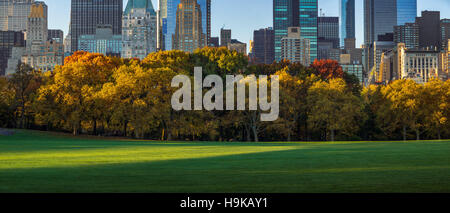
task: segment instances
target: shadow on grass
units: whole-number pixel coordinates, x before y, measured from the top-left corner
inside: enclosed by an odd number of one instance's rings
[[[0,192],[138,192],[177,192],[186,193],[190,192],[257,193],[274,193],[285,192],[289,193],[344,192],[450,192],[450,170],[448,154],[448,149],[399,149],[395,146],[388,148],[380,148],[385,152],[371,151],[357,147],[350,152],[345,152],[347,147],[341,147],[326,149],[298,149],[226,156],[150,162],[110,164],[91,166],[52,168],[5,169],[0,170]]]

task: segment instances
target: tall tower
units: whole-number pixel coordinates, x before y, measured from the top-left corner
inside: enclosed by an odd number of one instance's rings
[[[400,25],[404,25],[406,23],[413,23],[417,15],[417,0],[364,0],[364,21],[365,43],[370,44],[378,40],[378,35],[383,35],[387,33],[393,33],[394,29],[394,26]]]
[[[36,2],[31,6],[31,10],[28,19],[26,38],[26,44],[27,52],[30,53],[33,51],[39,51],[32,47],[38,47],[46,42],[48,37],[48,14],[47,16],[48,10],[47,5],[43,2]]]
[[[273,24],[275,32],[275,60],[280,62],[281,58],[281,38],[288,36],[288,27],[300,27],[301,37],[310,40],[310,53],[311,57],[310,61],[314,61],[317,57],[317,52],[318,14],[318,0],[274,0],[273,3]]]
[[[123,15],[122,22],[123,20],[122,37],[122,52],[121,56],[125,58],[138,58],[142,59],[146,57],[149,53],[156,51],[157,37],[157,18],[156,13],[153,7],[151,0],[129,0]]]
[[[113,34],[118,35],[122,34],[122,22],[123,4],[123,0],[71,0],[71,46],[72,52],[78,51],[78,42],[79,36],[84,35],[92,35],[96,33],[96,29],[98,25],[112,25]]]
[[[160,34],[158,43],[160,43],[161,49],[166,50],[170,50],[174,49],[174,46],[179,44],[174,44],[173,40],[178,27],[182,25],[187,26],[187,24],[195,25],[194,20],[190,21],[187,19],[181,19],[177,16],[179,9],[179,5],[183,3],[181,2],[188,3],[187,1],[175,0],[159,0],[160,15],[159,22]],[[194,3],[198,4],[201,14],[201,28],[202,32],[205,36],[204,42],[198,48],[206,47],[209,43],[211,34],[211,0],[193,0],[191,4],[193,5]],[[183,20],[188,21],[185,23],[178,23],[178,20]],[[187,12],[189,11],[183,9],[179,11]],[[180,31],[177,32],[180,33]]]
[[[177,10],[176,17],[176,29],[172,39],[173,41],[173,49],[182,50],[188,52],[193,52],[195,49],[200,48],[207,46],[207,40],[202,27],[202,12],[200,4],[198,4],[196,0],[181,0]]]
[[[344,47],[345,41],[345,39],[352,39],[356,38],[355,33],[355,0],[340,0],[340,31],[341,29],[340,36],[340,45]]]
[[[31,9],[31,5],[36,1],[33,0],[0,0],[0,30],[19,31],[25,31],[27,28],[28,17],[30,13]]]
[[[415,22],[415,19],[417,15],[417,0],[396,0],[397,2],[397,25],[403,25],[406,23],[411,23]]]

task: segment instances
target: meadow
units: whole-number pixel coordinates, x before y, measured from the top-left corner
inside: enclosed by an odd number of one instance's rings
[[[202,142],[165,142],[80,136],[76,137],[58,133],[20,130],[15,130],[16,134],[9,136],[0,136],[0,193],[19,192],[44,193],[62,192],[66,193],[79,192],[95,193],[100,192],[172,192],[189,193],[195,192],[250,193],[338,193],[355,192],[359,193],[374,192],[450,192],[450,141],[366,142],[293,143],[246,143]]]

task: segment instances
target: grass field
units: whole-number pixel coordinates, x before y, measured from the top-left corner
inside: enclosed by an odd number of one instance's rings
[[[314,193],[319,192],[450,192],[450,141],[408,142],[301,143],[192,143],[188,142],[172,143],[110,139],[78,138],[60,134],[31,131],[18,131],[14,136],[0,136],[0,192],[183,192],[224,192],[228,193],[245,192],[259,193],[298,192]]]

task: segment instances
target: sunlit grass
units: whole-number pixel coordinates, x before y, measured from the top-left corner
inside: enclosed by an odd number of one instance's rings
[[[264,143],[174,142],[140,141],[125,139],[114,139],[91,137],[73,137],[68,135],[33,131],[19,131],[13,136],[0,136],[0,192],[228,192],[232,193],[237,192],[450,192],[450,141],[398,142],[348,142],[326,143]]]

